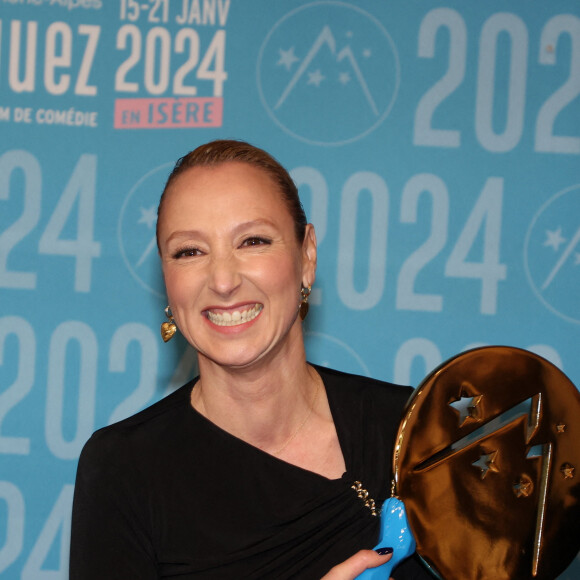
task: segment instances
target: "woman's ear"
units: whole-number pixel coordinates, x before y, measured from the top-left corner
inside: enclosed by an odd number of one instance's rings
[[[317,257],[317,243],[315,231],[313,225],[309,223],[306,227],[302,248],[302,282],[303,286],[308,287],[312,286],[314,283],[316,275]]]

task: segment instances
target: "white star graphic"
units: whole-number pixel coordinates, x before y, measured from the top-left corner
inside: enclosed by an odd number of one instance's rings
[[[280,57],[277,63],[278,66],[285,66],[288,71],[290,70],[293,64],[299,60],[294,53],[294,47],[292,47],[286,51],[281,49],[280,48],[279,53]]]
[[[562,228],[558,226],[558,229],[554,231],[546,230],[546,239],[543,245],[547,247],[552,247],[556,253],[559,249],[560,245],[566,241],[566,239],[562,237]]]
[[[579,227],[568,243],[556,262],[543,284],[541,288],[542,291],[546,289],[552,282],[556,276],[580,242],[580,227]],[[552,246],[555,251],[558,251],[559,245],[567,240],[561,236],[561,226],[555,231],[546,230],[547,238],[543,246]]]
[[[364,50],[363,53],[362,53],[365,58],[369,58],[372,54],[372,51],[368,48]]]
[[[321,83],[325,78],[321,73],[319,69],[318,68],[315,72],[308,73],[308,79],[307,84],[311,84],[317,86],[315,87],[319,87]]]
[[[345,85],[349,83],[351,79],[350,74],[347,72],[341,72],[339,75],[339,82],[343,85]]]
[[[156,222],[157,218],[156,211],[156,206],[152,206],[149,208],[140,208],[141,216],[138,221],[138,223],[145,223],[150,230]]]

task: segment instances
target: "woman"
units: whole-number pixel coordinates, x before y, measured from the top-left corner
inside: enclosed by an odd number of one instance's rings
[[[349,579],[391,557],[368,549],[376,544],[379,522],[375,510],[390,493],[390,456],[401,410],[411,390],[312,366],[306,362],[300,312],[304,315],[316,268],[316,239],[313,226],[307,223],[295,187],[286,170],[264,151],[239,141],[218,141],[203,145],[180,160],[168,180],[159,205],[157,231],[159,249],[170,309],[164,331],[169,338],[176,326],[198,353],[199,378],[137,415],[94,434],[81,454],[74,496],[70,579],[259,578]],[[412,559],[399,568],[396,578],[430,577]],[[374,501],[363,501],[353,488],[357,480]]]

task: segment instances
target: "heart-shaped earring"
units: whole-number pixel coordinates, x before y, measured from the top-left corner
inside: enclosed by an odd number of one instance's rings
[[[309,304],[308,299],[311,292],[311,286],[306,287],[301,287],[301,300],[299,308],[299,314],[302,320],[304,320],[308,313],[309,308]]]
[[[163,322],[161,325],[161,335],[164,342],[168,342],[175,335],[177,328],[169,306],[165,307],[165,314],[168,319],[168,321]]]

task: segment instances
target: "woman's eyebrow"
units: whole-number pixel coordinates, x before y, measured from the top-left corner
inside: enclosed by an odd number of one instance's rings
[[[234,236],[239,234],[241,232],[255,227],[264,226],[272,228],[276,228],[276,225],[272,221],[262,218],[246,221],[238,224],[232,228],[231,232]],[[199,230],[194,229],[190,230],[178,230],[171,233],[165,241],[169,242],[177,240],[193,238],[205,238],[205,233]]]
[[[194,237],[199,237],[204,235],[198,230],[179,230],[173,232],[167,237],[166,242],[167,243],[175,240],[179,241],[181,239],[188,239]]]
[[[267,219],[263,218],[259,218],[259,219],[243,222],[234,227],[232,231],[234,235],[239,233],[241,231],[255,227],[264,226],[272,228],[276,228],[276,225],[271,221]]]

